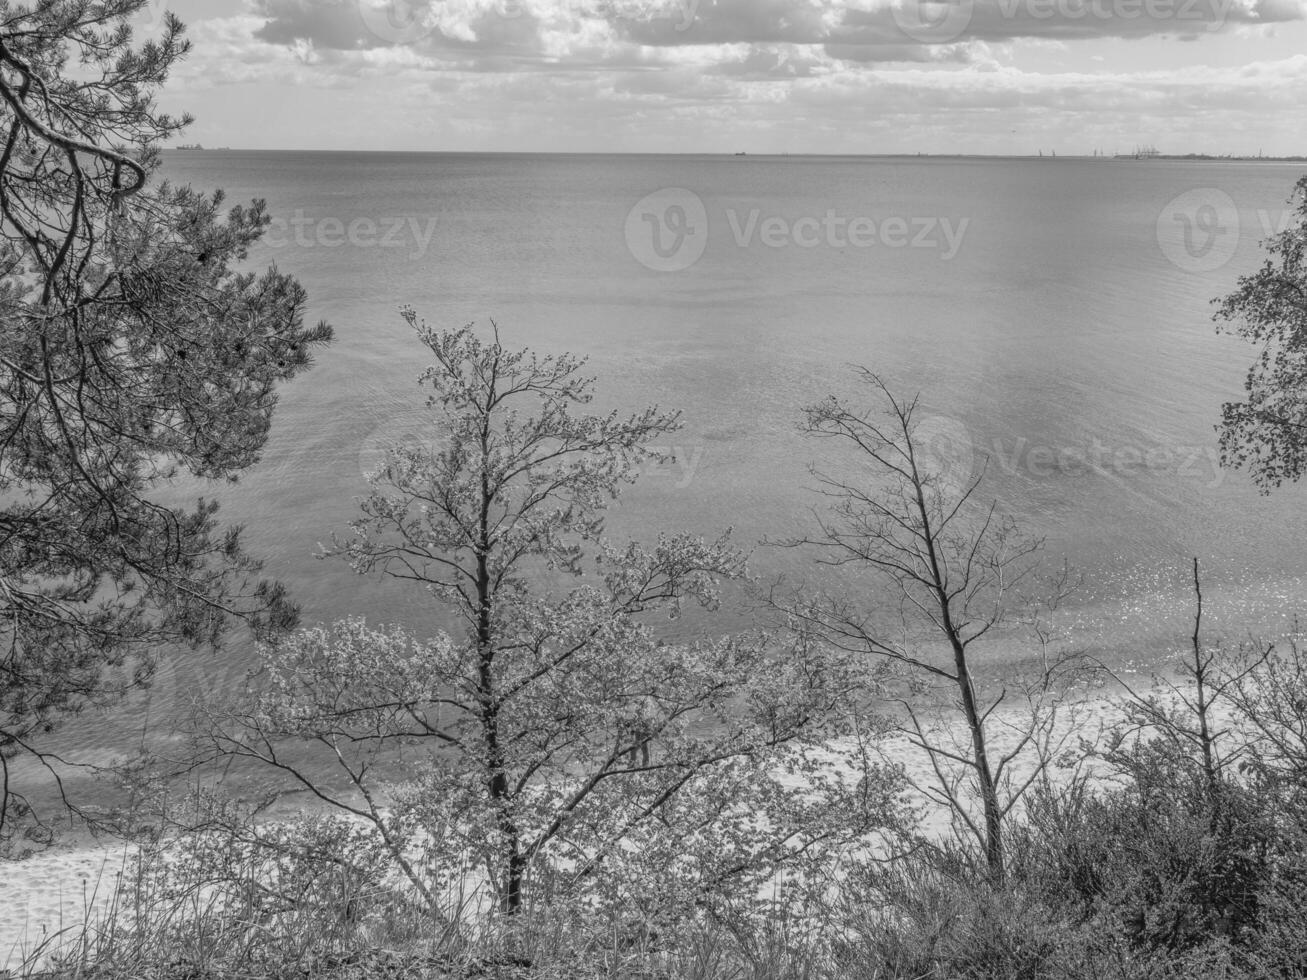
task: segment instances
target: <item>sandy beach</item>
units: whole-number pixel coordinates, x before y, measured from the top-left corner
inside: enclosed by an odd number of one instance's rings
[[[85,922],[94,922],[107,909],[132,852],[131,848],[121,843],[95,845],[84,841],[56,845],[50,849],[4,865],[4,884],[0,891],[0,970],[13,967],[35,948],[76,934]]]
[[[0,970],[13,967],[26,952],[57,935],[72,936],[84,921],[93,921],[107,908],[119,879],[130,860],[132,850],[121,843],[99,844],[84,842],[65,844],[5,866],[5,886],[0,892]],[[1121,698],[1115,693],[1100,692],[1059,713],[1054,739],[1067,738],[1067,748],[1074,748],[1079,737],[1092,741],[1121,718]],[[905,734],[884,737],[881,744],[887,757],[902,763],[909,779],[918,785],[927,785],[934,779],[926,754],[914,746]],[[1000,753],[1013,744],[1021,716],[1015,706],[995,714],[990,723],[991,749]],[[938,809],[928,814],[926,824],[935,833],[946,833],[949,825],[948,814]],[[1013,766],[1012,777],[1018,783],[1029,770],[1030,762]],[[1053,779],[1066,778],[1066,770],[1053,770]],[[948,737],[963,735],[959,727],[951,726]]]

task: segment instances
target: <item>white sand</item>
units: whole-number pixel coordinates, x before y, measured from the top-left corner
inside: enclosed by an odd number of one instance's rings
[[[34,948],[79,934],[84,924],[103,912],[112,898],[129,853],[122,844],[98,847],[82,844],[58,846],[17,861],[3,863],[3,884],[0,888],[0,971],[17,966]]]

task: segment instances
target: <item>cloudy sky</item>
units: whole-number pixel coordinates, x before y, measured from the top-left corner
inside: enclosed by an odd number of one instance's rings
[[[764,0],[155,0],[139,25],[149,31],[169,8],[186,22],[196,49],[161,99],[167,109],[191,111],[198,119],[187,138],[209,145],[255,148],[646,152],[940,153],[1122,152],[1149,143],[1168,153],[1307,154],[1307,0]]]

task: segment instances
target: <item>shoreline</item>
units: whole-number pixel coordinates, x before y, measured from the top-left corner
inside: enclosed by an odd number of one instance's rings
[[[56,843],[52,847],[6,864],[6,887],[0,891],[0,973],[21,961],[23,952],[62,935],[63,940],[73,939],[84,924],[93,924],[110,909],[118,884],[140,846],[119,840],[98,842],[83,833]],[[1060,710],[1055,730],[1057,738],[1066,738],[1071,745],[1080,733],[1096,739],[1120,718],[1121,688],[1113,682],[1085,692]],[[901,763],[910,781],[920,786],[933,780],[926,754],[910,744],[907,734],[897,731],[886,734],[879,742],[887,759]],[[998,710],[990,724],[991,746],[1000,751],[1023,715],[1015,702]],[[923,825],[933,834],[946,834],[950,826],[949,812],[937,807],[927,812]],[[915,803],[930,806],[924,794],[914,788],[908,795]],[[961,724],[945,715],[944,731],[960,732]],[[1013,777],[1021,779],[1025,766],[1014,768]],[[1057,781],[1062,771],[1055,768],[1051,776]]]

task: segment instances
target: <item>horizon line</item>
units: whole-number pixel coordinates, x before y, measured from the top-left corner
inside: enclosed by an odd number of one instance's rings
[[[244,147],[222,146],[206,147],[199,143],[160,148],[166,153],[202,152],[443,155],[458,156],[623,156],[716,157],[736,159],[741,157],[800,158],[828,157],[833,158],[900,159],[936,158],[949,159],[1027,159],[1140,160],[1183,160],[1190,159],[1283,162],[1307,162],[1307,154],[1281,155],[1200,152],[1143,154],[1129,153],[1014,153],[887,152],[877,153],[843,152],[737,151],[686,151],[578,150],[458,150],[339,148]]]

